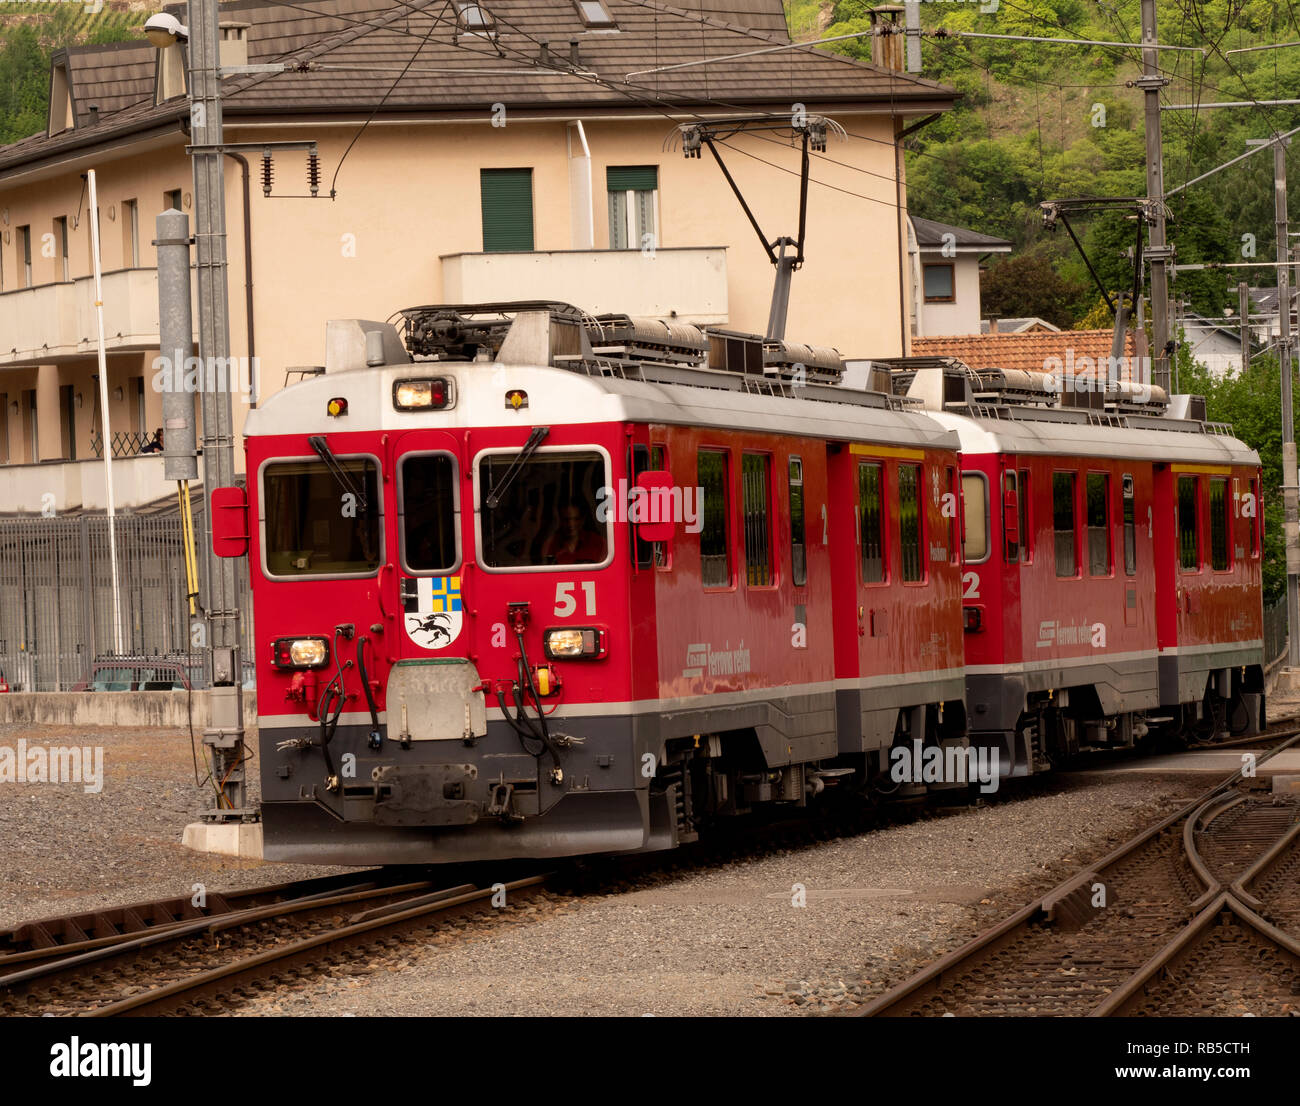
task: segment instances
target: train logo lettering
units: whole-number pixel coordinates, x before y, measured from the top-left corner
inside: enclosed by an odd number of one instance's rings
[[[403,603],[407,636],[419,647],[431,650],[441,649],[451,644],[459,637],[463,623],[462,596],[459,576],[444,577],[423,577],[408,581]]]

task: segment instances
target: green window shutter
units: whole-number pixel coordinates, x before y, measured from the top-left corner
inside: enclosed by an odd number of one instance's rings
[[[481,174],[481,195],[484,251],[534,250],[532,187],[532,169],[482,169]]]
[[[657,189],[657,166],[635,166],[607,167],[607,190],[612,191],[652,191]]]

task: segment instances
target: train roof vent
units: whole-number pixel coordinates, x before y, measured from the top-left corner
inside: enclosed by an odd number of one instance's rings
[[[839,383],[843,377],[844,367],[842,358],[836,348],[820,347],[782,340],[770,339],[763,342],[763,370],[766,375],[800,382]]]
[[[874,365],[890,373],[893,394],[921,401],[927,410],[941,411],[951,407],[967,407],[973,404],[972,385],[975,374],[963,361],[954,357],[918,357],[875,359]]]
[[[708,342],[708,367],[734,373],[762,377],[764,373],[764,344],[761,336],[753,334],[709,327],[707,334]]]
[[[636,317],[620,314],[603,314],[587,322],[587,331],[595,354],[605,356],[616,355],[636,360],[698,366],[704,362],[709,348],[708,339],[699,327],[685,323],[664,321],[653,317]]]
[[[1127,381],[1112,381],[1109,385],[1106,395],[1106,410],[1118,413],[1142,413],[1149,414],[1162,412],[1169,406],[1169,397],[1165,389],[1158,386]],[[1201,401],[1201,414],[1198,421],[1204,421],[1204,399],[1200,397],[1192,397]]]
[[[975,401],[982,403],[1007,404],[1052,404],[1056,396],[1052,380],[1045,374],[1013,369],[1007,369],[991,367],[974,370],[974,381],[972,385]]]

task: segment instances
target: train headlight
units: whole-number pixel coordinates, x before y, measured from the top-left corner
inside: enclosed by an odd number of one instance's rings
[[[544,637],[544,647],[546,655],[550,658],[597,658],[605,655],[605,635],[602,630],[595,628],[553,628],[546,631]]]
[[[393,388],[393,399],[394,407],[399,410],[436,410],[445,409],[453,405],[452,385],[449,378],[433,378],[409,379],[395,381]]]
[[[327,664],[329,659],[329,648],[327,639],[321,637],[283,638],[273,641],[272,660],[276,667],[294,669],[311,669],[320,668]]]

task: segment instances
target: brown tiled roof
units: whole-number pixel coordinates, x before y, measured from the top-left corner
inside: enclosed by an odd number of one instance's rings
[[[1082,358],[1105,359],[1110,356],[1112,334],[1111,330],[1068,330],[1056,332],[1037,332],[1010,334],[985,334],[958,336],[913,337],[911,350],[913,356],[940,357],[957,357],[974,369],[997,368],[1044,372],[1057,366],[1045,364],[1049,358],[1060,358],[1062,367],[1079,364]],[[1125,356],[1134,357],[1133,333],[1128,331],[1125,342]]]
[[[54,65],[65,57],[69,67],[77,108],[79,126],[89,122],[89,107],[98,106],[100,120],[142,101],[152,102],[155,82],[155,50],[147,41],[76,47],[54,54]]]
[[[587,31],[572,0],[482,0],[497,21],[498,41],[454,34],[454,6],[439,0],[321,0],[317,16],[265,0],[237,0],[221,7],[222,21],[249,22],[249,63],[291,62],[305,71],[227,78],[224,111],[229,119],[243,114],[368,113],[382,102],[384,112],[488,112],[496,102],[513,109],[579,108],[585,111],[707,110],[713,113],[805,103],[811,110],[868,104],[909,112],[945,110],[956,95],[947,86],[808,47],[647,74],[637,71],[789,44],[779,0],[682,0],[680,7],[654,0],[605,0],[619,31]],[[96,141],[99,137],[166,124],[185,115],[187,106],[179,99],[155,107],[152,102],[154,59],[152,49],[131,45],[71,49],[75,81],[85,74],[90,92],[74,88],[79,107],[97,101],[102,109],[99,126],[0,147],[0,169]],[[568,67],[569,40],[579,41],[581,72]],[[551,43],[552,67],[538,64],[542,42]],[[119,84],[116,95],[106,82],[112,73]],[[114,48],[123,52],[117,63],[109,59]]]

